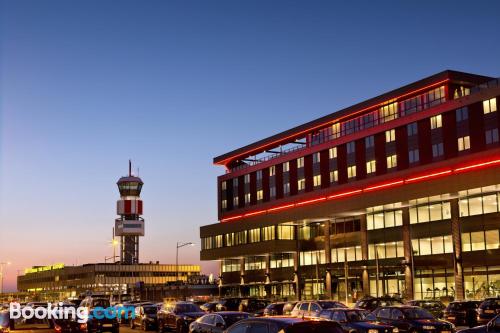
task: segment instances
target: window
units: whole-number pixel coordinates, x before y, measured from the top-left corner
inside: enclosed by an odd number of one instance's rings
[[[331,259],[332,263],[343,262],[345,262],[347,257],[347,261],[358,261],[362,260],[362,255],[361,246],[352,246],[354,247],[338,248],[333,248],[331,251]]]
[[[244,174],[244,183],[246,184],[250,183],[250,174],[246,174],[245,176]]]
[[[347,154],[351,154],[355,152],[355,142],[353,141],[349,142],[346,145],[347,150]]]
[[[302,178],[298,180],[298,188],[299,192],[300,190],[304,190],[305,188],[305,180],[306,179]]]
[[[293,253],[282,253],[280,254],[275,254],[271,255],[270,262],[270,267],[272,268],[293,267],[294,265]]]
[[[365,147],[366,149],[374,147],[374,136],[372,135],[373,136],[369,136],[365,138]]]
[[[450,219],[451,217],[451,212],[450,203],[447,201],[441,201],[449,198],[443,195],[444,196],[430,197],[410,200],[410,204],[415,205],[409,209],[410,219],[411,224]]]
[[[320,251],[310,251],[300,252],[300,265],[303,266],[309,265],[322,264],[326,263],[325,253],[324,249]]]
[[[371,260],[376,259],[377,256],[380,259],[390,258],[403,257],[404,255],[403,245],[403,241],[383,243],[373,244],[368,244],[369,259]]]
[[[452,239],[451,235],[443,235],[445,236],[429,237],[417,239],[412,239],[412,247],[413,251],[416,256],[425,255],[431,255],[448,253],[452,253],[453,251]]]
[[[499,142],[499,139],[498,128],[496,128],[489,130],[485,131],[486,144],[490,144]]]
[[[275,226],[270,226],[262,228],[262,241],[267,241],[274,240],[275,238]]]
[[[297,168],[303,168],[304,166],[304,159],[305,158],[301,157],[297,159]]]
[[[418,149],[414,149],[409,151],[409,163],[415,163],[419,161],[419,151]]]
[[[394,155],[387,156],[387,168],[393,168],[397,166],[397,155],[394,154]]]
[[[283,165],[283,172],[289,172],[289,162],[284,162]]]
[[[395,141],[395,129],[392,129],[387,131],[386,130],[385,135],[386,143],[389,143]]]
[[[226,185],[227,187],[226,182],[227,181],[223,181],[221,184],[221,188],[223,191],[226,190]]]
[[[237,207],[239,204],[239,197],[237,196],[236,195],[233,199],[233,206]]]
[[[295,238],[294,235],[294,226],[292,225],[278,225],[277,229],[278,235],[278,239],[281,240],[292,240]]]
[[[224,259],[222,265],[222,271],[225,272],[233,272],[240,271],[241,267],[240,261],[237,259]]]
[[[313,156],[313,163],[315,164],[320,162],[320,153],[318,152],[316,153],[314,153]]]
[[[262,180],[262,170],[258,170],[256,173],[256,180],[258,181]]]
[[[468,119],[468,109],[467,107],[463,107],[456,110],[456,122],[459,122],[464,121]]]
[[[458,149],[460,151],[466,150],[470,149],[470,138],[469,136],[465,136],[457,139]]]
[[[321,175],[317,175],[313,177],[313,183],[314,187],[318,187],[321,186]]]
[[[271,198],[275,198],[276,196],[276,188],[277,187],[274,186],[270,187],[270,196]]]
[[[416,135],[418,132],[418,130],[417,123],[415,122],[407,125],[407,135],[410,136]]]
[[[348,172],[348,178],[352,178],[356,177],[356,167],[355,165],[353,166],[349,166],[347,170]]]
[[[258,190],[257,193],[257,199],[258,201],[263,200],[263,190]]]
[[[494,98],[487,100],[483,101],[483,110],[484,114],[486,114],[497,111],[497,107],[496,98]]]
[[[367,229],[370,230],[380,229],[392,227],[401,226],[402,224],[402,209],[396,209],[401,207],[401,203],[395,203],[382,206],[367,208],[367,212],[366,216],[367,222]]]
[[[276,173],[276,168],[275,166],[271,166],[270,168],[269,166],[269,176],[271,177],[275,175]]]
[[[382,123],[395,119],[398,117],[398,104],[399,103],[396,102],[389,104],[380,108],[379,110],[380,120]]]
[[[467,252],[469,251],[473,251],[489,249],[496,249],[500,248],[499,231],[498,229],[492,230],[481,231],[466,233],[462,233],[462,250]]]
[[[244,197],[245,203],[246,204],[250,203],[251,199],[251,195],[250,193],[246,193]]]
[[[221,203],[221,205],[222,209],[226,209],[227,207],[227,200],[225,199],[223,199]]]
[[[337,147],[332,147],[334,148],[330,148],[329,151],[329,158],[332,159],[337,158]]]
[[[338,182],[338,170],[333,170],[335,171],[330,171],[330,183],[334,183]]]
[[[432,145],[432,153],[434,158],[438,157],[443,155],[444,153],[443,143],[440,143]]]
[[[264,257],[254,256],[256,257],[251,256],[253,257],[249,257],[245,258],[245,270],[258,270],[265,269],[266,267],[266,262]]]
[[[369,174],[374,173],[376,170],[376,160],[372,160],[367,162],[366,163],[366,172]]]
[[[430,118],[431,125],[431,129],[441,128],[442,126],[442,117],[441,115],[437,115]]]
[[[283,186],[283,190],[284,194],[289,194],[290,192],[290,183],[284,183]]]
[[[335,123],[337,124],[333,124],[331,128],[332,136],[333,138],[337,138],[339,137],[341,133],[340,132],[340,123]]]
[[[256,228],[254,229],[250,229],[249,232],[249,243],[253,243],[260,242],[260,228]]]

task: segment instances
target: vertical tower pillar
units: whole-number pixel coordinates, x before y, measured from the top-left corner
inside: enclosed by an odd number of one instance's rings
[[[404,264],[404,273],[405,279],[406,295],[405,295],[407,299],[414,299],[414,267],[413,252],[413,248],[411,240],[411,229],[409,211],[409,207],[404,207],[402,210],[402,234],[403,238]]]
[[[368,260],[368,246],[367,227],[367,223],[366,214],[362,214],[364,215],[360,215],[361,245],[362,260],[366,263]],[[367,268],[365,265],[362,272],[362,277],[363,293],[366,297],[370,295],[370,288],[369,273]]]
[[[453,250],[455,286],[455,300],[462,300],[465,298],[464,287],[464,281],[462,259],[462,247],[461,232],[460,215],[458,198],[450,199],[451,217],[451,231],[453,246]]]

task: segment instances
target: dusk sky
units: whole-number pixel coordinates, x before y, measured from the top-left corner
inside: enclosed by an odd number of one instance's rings
[[[500,73],[500,1],[416,1],[206,1],[47,1],[0,1],[0,262],[11,261],[6,273],[6,290],[16,290],[16,273],[27,267],[62,262],[67,265],[100,262],[113,253],[109,244],[119,196],[115,181],[127,173],[128,158],[132,159],[145,183],[143,190],[146,236],[141,239],[141,260],[175,263],[175,241],[193,241],[197,247],[181,249],[181,263],[199,263],[199,226],[216,222],[216,177],[225,171],[211,164],[213,157],[233,149],[446,69],[452,69],[498,77]],[[204,273],[217,272],[217,263],[201,262]]]

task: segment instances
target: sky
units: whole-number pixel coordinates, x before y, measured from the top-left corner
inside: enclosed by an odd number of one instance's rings
[[[129,157],[145,183],[142,194],[147,235],[141,239],[141,261],[175,262],[176,241],[195,242],[197,246],[182,248],[179,262],[199,264],[199,226],[217,222],[216,179],[225,170],[212,164],[213,157],[443,70],[452,69],[499,77],[500,73],[500,1],[461,1],[218,1],[106,1],[0,0],[0,262],[12,262],[5,272],[5,290],[16,290],[16,275],[27,267],[62,262],[67,265],[100,262],[113,253],[109,244],[119,196],[115,181],[127,173]],[[217,273],[217,262],[201,262],[204,273]]]

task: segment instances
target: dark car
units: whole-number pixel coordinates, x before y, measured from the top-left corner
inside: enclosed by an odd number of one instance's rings
[[[86,323],[79,323],[77,318],[73,318],[70,316],[66,319],[52,319],[52,326],[56,333],[67,333],[84,332],[88,329]],[[72,314],[71,310],[76,312],[76,307],[73,303],[69,304],[67,303],[62,305],[63,311],[67,311]]]
[[[266,316],[274,316],[283,315],[284,313],[283,314],[284,307],[286,303],[284,302],[275,302],[277,303],[272,303],[267,306],[264,310],[263,315]]]
[[[0,333],[8,333],[10,330],[10,317],[8,309],[0,308]]]
[[[158,324],[158,331],[162,332],[168,329],[174,330],[177,333],[183,333],[188,332],[189,326],[192,322],[205,314],[197,305],[191,302],[176,302],[164,304],[158,312],[157,318]]]
[[[200,306],[200,307],[204,312],[211,313],[217,311],[216,309],[218,302],[209,302]]]
[[[264,309],[271,303],[267,300],[251,298],[250,298],[248,299],[243,299],[240,303],[238,308],[239,312],[248,312],[253,314],[257,316],[262,316],[264,312]]]
[[[366,297],[361,299],[356,302],[354,307],[357,308],[372,311],[380,307],[398,305],[403,305],[402,301],[396,298],[390,297]]]
[[[499,312],[500,314],[500,298],[486,298],[479,306],[477,310],[477,322],[480,324],[485,324],[495,317]]]
[[[336,308],[348,308],[344,304],[336,301],[322,300],[320,301],[302,301],[297,303],[291,313],[291,316],[296,317],[316,317],[321,311],[325,309]]]
[[[218,312],[216,313],[206,314],[190,324],[189,329],[189,333],[222,333],[226,329],[232,325],[242,320],[250,317],[250,314],[245,312]]]
[[[144,331],[151,329],[155,329],[157,326],[157,315],[158,309],[156,305],[152,304],[148,304],[146,305],[140,305],[135,308],[135,316],[130,321],[130,326],[133,330],[136,326],[140,327]]]
[[[87,332],[91,333],[94,332],[102,332],[107,331],[115,333],[119,333],[119,324],[115,315],[113,318],[112,314],[116,311],[111,310],[109,298],[101,298],[90,296],[88,296],[81,302],[80,307],[86,307],[89,314],[89,318],[87,321]]]
[[[381,307],[369,314],[366,318],[369,321],[376,321],[376,322],[392,326],[398,329],[399,332],[418,333],[453,333],[455,329],[454,325],[448,322],[436,318],[428,311],[419,307],[405,305],[403,306],[395,306]]]
[[[331,321],[313,321],[290,317],[261,317],[259,318],[251,318],[243,320],[233,325],[224,332],[227,333],[259,333],[261,332],[272,333],[343,333],[342,329],[338,323]]]
[[[228,298],[220,300],[216,306],[216,311],[239,311],[239,306],[242,300],[242,298]]]
[[[373,322],[367,320],[366,317],[369,313],[368,311],[360,309],[325,309],[319,314],[319,318],[334,321],[339,323],[345,333],[366,333],[370,332],[385,333],[393,333],[393,326],[381,323]]]
[[[449,303],[444,312],[443,319],[444,319],[453,323],[456,325],[466,325],[472,327],[477,325],[477,310],[479,305],[477,301],[455,301],[450,303]]]
[[[438,318],[442,318],[444,313],[444,309],[447,307],[440,301],[434,300],[413,300],[406,303],[407,305],[416,306],[423,308],[430,312],[434,317]]]
[[[499,333],[500,331],[500,315],[498,315],[492,319],[485,325],[483,325],[472,328],[461,330],[460,329],[459,333]]]

